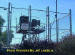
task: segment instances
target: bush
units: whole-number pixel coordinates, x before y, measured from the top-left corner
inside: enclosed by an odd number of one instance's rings
[[[63,38],[61,42],[60,41],[56,48],[56,54],[59,55],[75,55],[75,35],[71,35],[73,36],[65,36],[65,38]]]

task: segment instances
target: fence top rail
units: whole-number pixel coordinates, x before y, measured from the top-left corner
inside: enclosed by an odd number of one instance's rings
[[[30,9],[32,10],[37,11],[46,12],[46,10],[36,9]],[[12,7],[10,8],[17,9],[21,9],[30,10],[26,8],[20,8]],[[68,13],[56,12],[59,14],[68,14]],[[4,7],[0,7],[0,9],[9,9],[5,7]],[[50,11],[48,12],[57,13],[54,11]]]
[[[36,11],[46,12],[46,10],[40,9],[30,9]],[[26,8],[21,8],[11,7],[14,9],[21,9],[30,10]],[[68,13],[56,12],[59,14],[70,14]],[[57,13],[54,11],[49,11],[49,12],[53,13]]]

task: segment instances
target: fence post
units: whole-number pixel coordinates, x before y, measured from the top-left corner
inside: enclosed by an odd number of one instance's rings
[[[70,18],[70,35],[72,38],[72,20],[71,9],[69,10]]]
[[[46,31],[47,29],[46,33],[46,37],[48,42],[51,41],[51,29],[50,26],[51,28],[50,23],[50,18],[49,14],[50,16],[49,11],[49,7],[48,5],[46,12]]]
[[[8,5],[8,28],[7,32],[8,30],[7,35],[7,44],[9,47],[10,43],[11,33],[11,19],[12,7],[10,3]]]
[[[56,39],[58,45],[59,38],[59,34],[58,23],[58,18],[57,7],[57,0],[56,1],[56,16],[55,14],[56,22]]]

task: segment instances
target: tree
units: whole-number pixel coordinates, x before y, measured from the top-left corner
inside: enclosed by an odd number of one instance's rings
[[[8,44],[6,43],[7,41],[7,31],[5,31],[2,33],[2,37],[1,40],[2,40],[4,44]],[[11,36],[9,40],[9,42],[11,42],[13,37],[14,37],[13,31],[11,31]]]
[[[1,41],[2,31],[2,27],[5,21],[0,15],[0,47],[1,47],[3,43]]]
[[[71,36],[65,36],[64,39],[61,40],[64,42],[60,42],[58,45],[58,48],[56,49],[57,51],[57,55],[75,55],[75,35],[72,35],[72,39]]]
[[[6,29],[3,33],[2,31],[2,27],[5,22],[5,21],[0,15],[0,44],[6,44],[7,40],[7,31]],[[14,37],[13,31],[11,29],[10,33],[11,31],[11,36],[9,42],[11,42],[13,37]]]
[[[0,37],[2,34],[2,27],[5,21],[0,15]]]

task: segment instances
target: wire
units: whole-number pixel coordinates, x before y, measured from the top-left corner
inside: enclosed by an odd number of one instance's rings
[[[38,11],[46,12],[46,10],[35,9],[31,9],[31,10]],[[21,8],[11,7],[14,9],[21,9],[30,10],[26,8]],[[66,13],[56,12],[59,14],[69,14],[67,13]],[[53,11],[52,11],[50,11],[48,12],[57,13]]]
[[[29,9],[23,8],[19,8],[11,7],[14,9],[23,9],[27,10]]]
[[[61,30],[71,30],[69,29],[58,29]],[[50,28],[53,29],[57,29],[55,28]]]
[[[63,16],[65,17],[59,18],[58,19],[58,20],[62,20],[61,19],[66,17],[70,15],[69,14],[67,15]],[[56,18],[51,24],[53,25],[56,21]]]
[[[16,26],[11,26],[11,28],[16,28]],[[7,26],[0,26],[3,27],[9,27]],[[17,27],[18,27],[18,26],[17,25]]]
[[[58,34],[62,34],[66,32],[70,32],[67,30]],[[57,35],[55,34],[51,35],[53,36]]]

